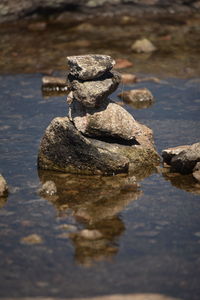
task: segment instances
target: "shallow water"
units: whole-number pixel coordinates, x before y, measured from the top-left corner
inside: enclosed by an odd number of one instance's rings
[[[0,297],[50,296],[70,298],[118,293],[158,293],[190,300],[199,299],[200,289],[199,281],[200,275],[200,220],[199,216],[200,202],[200,188],[190,176],[165,176],[156,171],[141,181],[140,190],[125,191],[121,189],[121,183],[125,178],[121,176],[103,178],[99,177],[87,177],[58,174],[51,172],[37,172],[37,153],[40,140],[46,127],[54,117],[66,115],[67,109],[64,97],[43,98],[40,89],[41,75],[0,76],[1,124],[0,122],[1,144],[0,171],[8,182],[10,192],[8,198],[0,200],[0,256]],[[150,89],[157,99],[153,105],[145,109],[138,109],[125,105],[137,120],[144,123],[153,129],[157,148],[160,153],[163,148],[185,144],[191,144],[199,141],[200,115],[200,79],[180,80],[182,79],[164,79],[160,84],[149,82],[121,87],[111,97],[117,100],[117,95],[121,90],[144,86]],[[58,190],[57,196],[42,196],[38,191],[41,183],[50,179],[56,182]],[[101,238],[97,240],[89,240],[80,236],[80,231],[85,228],[98,230],[101,234]],[[36,233],[41,237],[41,244],[25,244],[23,238]]]

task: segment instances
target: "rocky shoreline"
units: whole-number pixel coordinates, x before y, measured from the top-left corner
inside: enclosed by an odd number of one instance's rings
[[[133,15],[137,16],[145,13],[155,15],[171,15],[175,13],[188,14],[200,11],[200,1],[196,0],[197,1],[187,0],[189,1],[179,0],[172,1],[166,0],[143,0],[139,1],[133,0],[125,1],[127,0],[89,0],[85,1],[71,0],[33,0],[29,1],[23,0],[19,0],[16,5],[15,1],[3,0],[0,4],[0,23],[12,21],[27,17],[29,18],[33,16],[46,16],[54,14],[58,14],[65,12],[75,14],[80,17],[85,15],[88,17],[95,15],[115,16],[125,14]]]

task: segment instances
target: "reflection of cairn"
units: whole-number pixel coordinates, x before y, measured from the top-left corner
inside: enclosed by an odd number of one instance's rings
[[[154,166],[158,163],[158,155],[153,147],[152,130],[134,120],[131,114],[119,105],[107,98],[109,95],[115,91],[120,82],[120,75],[112,70],[115,62],[110,56],[102,55],[85,55],[68,57],[69,72],[68,79],[68,88],[70,92],[67,100],[70,105],[69,112],[69,117],[59,118],[55,118],[48,127],[42,140],[39,152],[38,161],[39,168],[45,169],[57,170],[66,172],[96,174],[115,174],[129,171],[130,165],[134,170]]]

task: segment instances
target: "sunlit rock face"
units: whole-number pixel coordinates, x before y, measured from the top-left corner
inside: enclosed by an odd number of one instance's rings
[[[142,168],[152,168],[159,163],[159,157],[154,147],[152,131],[147,127],[136,121],[130,113],[116,103],[110,100],[107,96],[113,92],[117,87],[120,81],[120,76],[111,70],[114,62],[111,57],[103,55],[87,55],[83,56],[75,56],[67,58],[70,70],[68,76],[68,90],[70,91],[67,102],[70,104],[68,117],[60,118],[55,118],[48,127],[41,142],[38,159],[38,168],[43,169],[56,170],[65,172],[87,174],[102,174],[111,175],[121,173],[128,173],[131,169],[134,170]]]

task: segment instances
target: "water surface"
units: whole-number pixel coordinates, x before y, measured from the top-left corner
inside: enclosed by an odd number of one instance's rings
[[[0,296],[16,298],[30,296],[65,297],[70,298],[118,293],[159,293],[190,300],[199,300],[200,288],[199,280],[200,276],[200,221],[199,214],[200,204],[199,187],[190,176],[165,176],[156,171],[141,181],[141,188],[136,191],[122,191],[121,186],[125,178],[121,176],[111,177],[86,177],[50,172],[37,172],[37,153],[41,137],[49,123],[55,116],[65,116],[67,112],[65,97],[43,98],[40,89],[42,75],[11,75],[0,76],[1,124],[0,122],[1,143],[0,171],[8,182],[10,192],[8,198],[0,199]],[[144,86],[150,89],[157,99],[153,105],[145,109],[138,109],[125,105],[137,120],[144,123],[153,129],[157,148],[160,153],[163,148],[185,144],[191,144],[199,141],[200,115],[200,79],[196,78],[187,80],[169,78],[158,84],[150,82],[140,83],[133,86],[120,87],[111,97],[116,100],[120,90]],[[43,181],[54,180],[58,188],[58,196],[42,196],[38,191]],[[98,230],[102,236],[97,240],[90,240],[80,237],[81,229]],[[38,244],[25,244],[23,238],[35,233],[40,236],[42,242]]]

